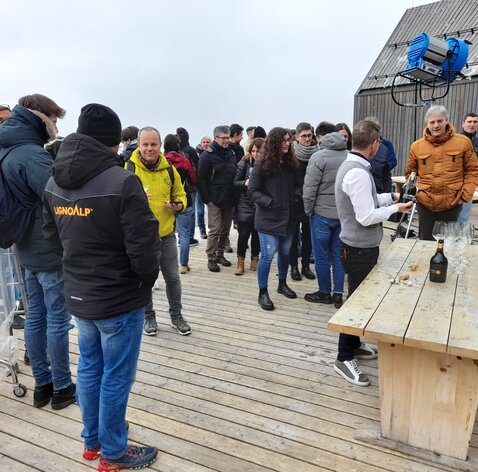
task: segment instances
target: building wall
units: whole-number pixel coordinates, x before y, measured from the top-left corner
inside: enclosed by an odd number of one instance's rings
[[[362,90],[355,95],[354,106],[354,123],[370,115],[376,116],[382,124],[383,136],[391,140],[395,147],[398,163],[393,172],[394,175],[403,175],[407,160],[410,144],[422,136],[424,128],[424,116],[427,109],[426,105],[418,108],[399,106],[393,101],[390,88],[381,88],[383,89]],[[463,118],[466,113],[471,112],[478,113],[478,79],[458,81],[452,84],[448,93],[444,98],[434,101],[433,105],[443,105],[449,110],[450,122],[460,132]],[[395,89],[394,95],[400,103],[422,103],[415,98],[415,86],[400,86]],[[435,89],[435,97],[444,94],[445,87]],[[430,89],[423,89],[423,98],[430,98]]]

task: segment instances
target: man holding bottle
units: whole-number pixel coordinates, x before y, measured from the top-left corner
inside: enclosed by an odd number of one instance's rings
[[[422,138],[412,143],[405,173],[407,177],[413,169],[417,169],[417,186],[419,190],[416,197],[419,220],[419,238],[423,240],[434,240],[432,232],[435,221],[456,221],[462,208],[462,204],[471,200],[478,181],[478,159],[473,149],[471,141],[466,136],[456,133],[449,121],[448,112],[444,106],[432,106],[425,115],[426,126]]]

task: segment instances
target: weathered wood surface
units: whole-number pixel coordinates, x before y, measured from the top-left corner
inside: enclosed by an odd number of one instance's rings
[[[199,247],[191,251],[191,272],[181,276],[183,287],[183,312],[194,330],[189,337],[181,337],[170,328],[165,302],[164,283],[154,294],[160,331],[157,337],[144,337],[136,382],[131,393],[127,415],[131,441],[158,446],[161,454],[150,469],[163,472],[248,471],[367,471],[423,472],[460,470],[447,464],[436,464],[427,459],[365,443],[356,437],[358,428],[377,427],[380,419],[376,360],[363,362],[362,367],[372,379],[372,386],[367,388],[353,386],[334,373],[332,368],[336,354],[337,334],[327,330],[327,321],[337,311],[331,306],[310,304],[303,299],[305,293],[317,290],[316,281],[290,282],[299,295],[297,300],[286,299],[275,292],[277,280],[275,268],[271,271],[270,293],[278,309],[266,313],[258,307],[256,274],[248,271],[242,277],[234,276],[234,267],[222,269],[218,275],[206,270],[205,241],[201,241]],[[96,463],[89,463],[81,458],[82,447],[80,413],[77,405],[55,412],[49,406],[39,410],[32,407],[33,380],[30,369],[20,361],[20,379],[29,389],[27,396],[16,399],[8,379],[0,383],[0,470],[16,472],[69,470],[76,471],[96,470]],[[75,374],[78,358],[77,337],[76,329],[71,331],[71,368]],[[478,459],[478,429],[476,424],[469,455]],[[383,245],[388,246],[390,232],[386,232]],[[235,253],[229,258],[235,262]]]

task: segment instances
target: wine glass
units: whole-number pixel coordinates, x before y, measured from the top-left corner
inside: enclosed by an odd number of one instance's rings
[[[435,221],[432,232],[433,236],[434,237],[436,241],[443,240],[445,236],[446,227],[446,223],[443,221]]]

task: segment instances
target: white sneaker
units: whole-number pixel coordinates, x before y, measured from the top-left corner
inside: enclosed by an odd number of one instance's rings
[[[336,360],[334,366],[334,370],[342,376],[347,381],[356,385],[363,386],[369,386],[370,382],[367,376],[358,367],[355,358],[350,361],[343,361]]]

